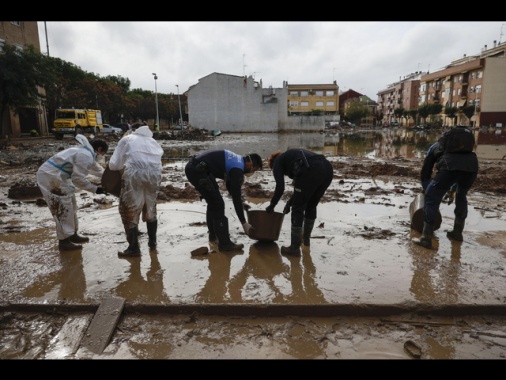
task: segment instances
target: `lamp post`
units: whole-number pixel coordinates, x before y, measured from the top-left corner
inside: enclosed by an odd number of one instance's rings
[[[177,87],[178,95],[179,110],[180,116],[179,125],[180,123],[182,129],[183,125],[182,115],[181,106],[179,90],[179,85],[176,84],[175,86]]]
[[[156,82],[158,78],[155,72],[151,74],[154,75],[155,85],[155,97],[156,115],[156,127],[154,128],[159,128],[159,111],[158,106],[157,89],[157,82]]]

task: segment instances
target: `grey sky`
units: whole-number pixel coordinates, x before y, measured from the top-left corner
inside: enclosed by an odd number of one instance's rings
[[[495,41],[506,42],[506,21],[466,22],[447,21],[421,22],[324,21],[320,22],[261,21],[228,22],[120,21],[73,22],[51,21],[46,23],[50,56],[71,62],[82,69],[102,76],[117,75],[130,79],[132,88],[155,91],[153,72],[158,75],[157,88],[159,93],[177,93],[176,83],[182,93],[201,78],[215,72],[233,75],[252,75],[266,87],[282,87],[284,79],[290,84],[321,84],[336,81],[342,91],[353,89],[376,100],[378,92],[407,75],[419,71],[437,71],[456,59],[477,54],[487,45],[490,49]],[[39,33],[42,53],[47,52],[44,22],[39,21]]]

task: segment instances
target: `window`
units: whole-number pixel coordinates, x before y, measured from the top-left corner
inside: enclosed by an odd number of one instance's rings
[[[14,44],[14,48],[15,47],[17,52],[23,52],[24,49],[22,45],[18,44]]]
[[[315,95],[318,96],[324,96],[324,92],[320,90],[316,90],[318,91],[315,91]]]
[[[290,96],[298,96],[298,91],[290,91]]]
[[[476,87],[476,91],[474,92],[478,93],[481,93],[481,85],[477,85]]]
[[[298,101],[290,101],[290,107],[298,107],[299,105]]]
[[[305,97],[309,96],[309,92],[307,91],[301,91],[300,94],[301,97]]]
[[[426,84],[422,84],[420,87],[420,91],[425,92],[427,88],[427,85]]]
[[[11,21],[11,24],[18,26],[20,26],[21,22],[19,21]]]
[[[326,96],[334,96],[335,92],[332,90],[327,90],[326,92]]]
[[[461,88],[458,88],[457,91],[457,95],[460,96],[461,94]]]
[[[324,102],[322,101],[317,101],[316,104],[317,107],[322,107],[324,106]]]
[[[304,101],[302,102],[301,103],[301,107],[308,107],[309,106],[309,102],[305,101]]]
[[[482,70],[481,72],[480,70],[477,74],[477,78],[482,78],[483,74]]]
[[[335,102],[333,101],[329,101],[325,104],[329,107],[331,107],[335,106]]]

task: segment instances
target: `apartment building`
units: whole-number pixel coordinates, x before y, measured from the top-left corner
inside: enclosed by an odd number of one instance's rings
[[[469,56],[464,55],[463,58],[454,61],[444,68],[432,73],[417,72],[409,75],[390,85],[385,89],[378,92],[378,113],[383,113],[383,118],[385,122],[397,121],[394,109],[403,108],[407,110],[416,110],[419,106],[437,103],[443,105],[443,110],[439,116],[443,125],[449,126],[455,123],[459,124],[479,126],[506,126],[506,72],[506,42],[498,44],[495,40],[492,48],[488,48],[486,44],[479,55]],[[468,106],[474,106],[474,115],[469,120],[463,112],[458,112],[456,120],[448,118],[444,113],[444,107],[456,107],[460,110]],[[409,119],[410,125],[414,123],[413,119]]]
[[[335,81],[330,84],[288,84],[288,111],[289,115],[313,115],[317,114],[330,115],[339,115],[339,88]]]
[[[32,108],[24,108],[16,115],[12,109],[4,113],[2,123],[1,138],[10,137],[19,137],[22,135],[29,135],[31,130],[35,130],[41,135],[48,135],[48,130],[46,110],[42,103],[38,107]],[[31,45],[40,53],[40,45],[37,21],[0,21],[0,55],[5,45],[12,45],[21,50],[26,46]],[[39,89],[41,92],[45,89]]]
[[[389,124],[395,122],[409,126],[415,124],[415,121],[411,119],[406,120],[398,119],[395,114],[395,109],[402,108],[406,110],[418,110],[419,101],[420,80],[424,72],[416,72],[407,75],[398,81],[387,86],[387,88],[378,92],[378,97],[376,113],[383,116],[381,122]]]
[[[468,106],[474,106],[474,113],[470,120],[462,113],[458,113],[456,123],[465,125],[506,127],[506,43],[498,44],[494,40],[494,46],[489,50],[486,44],[480,55],[466,56],[453,62],[442,70],[421,77],[420,96],[420,104],[427,104],[438,103],[444,106],[461,108]],[[442,114],[444,125],[452,125],[453,121]]]

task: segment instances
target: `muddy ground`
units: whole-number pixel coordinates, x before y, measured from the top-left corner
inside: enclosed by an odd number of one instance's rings
[[[75,343],[64,345],[63,331],[74,330],[89,323],[93,313],[49,310],[34,312],[8,306],[26,301],[9,281],[14,274],[3,274],[1,292],[3,308],[0,317],[0,358],[7,359],[231,359],[506,359],[506,315],[494,312],[468,316],[456,310],[455,315],[423,313],[408,307],[392,315],[379,315],[373,311],[371,316],[361,312],[345,316],[323,317],[316,315],[287,317],[271,316],[260,312],[255,317],[207,315],[197,313],[178,315],[155,314],[133,308],[121,318],[110,344],[102,354],[95,354],[76,347]],[[4,143],[0,153],[0,208],[0,235],[22,234],[40,222],[34,212],[34,220],[27,221],[21,210],[25,207],[45,208],[35,185],[35,173],[38,167],[56,151],[75,143],[71,139],[60,141],[49,139],[30,139]],[[334,182],[344,186],[328,189],[320,207],[368,202],[392,208],[395,194],[420,191],[418,181],[421,161],[399,158],[384,162],[358,157],[343,156],[332,160],[335,175]],[[506,208],[504,197],[506,190],[506,165],[504,161],[491,160],[480,162],[479,178],[473,187],[473,207],[486,213],[503,212]],[[181,166],[166,167],[159,197],[160,204],[199,203],[198,193],[187,184]],[[272,185],[266,175],[259,180],[245,183],[244,194],[250,204],[262,204],[272,196]],[[353,233],[362,237],[368,246],[387,239],[399,239],[398,244],[408,244],[389,228],[366,228]],[[116,200],[111,196],[90,199],[100,208],[107,209]],[[499,267],[490,268],[490,276],[504,279],[504,260]],[[309,299],[294,301],[305,304],[322,303],[321,294],[312,294]],[[488,246],[503,249],[503,259],[506,254],[506,244],[503,240],[492,243],[489,236]],[[373,184],[380,180],[394,185],[388,190]],[[9,268],[7,256],[0,254],[0,267]],[[430,266],[424,252],[413,255]],[[106,136],[113,149],[117,140],[114,136]],[[372,184],[361,188],[357,197],[357,189],[365,179]],[[216,302],[211,290],[206,296],[210,303]],[[262,296],[248,295],[253,303]],[[189,239],[200,239],[201,235],[192,234]],[[499,305],[506,304],[503,298],[498,300]],[[57,304],[64,305],[65,300],[59,299]],[[178,234],[175,243],[182,243]],[[41,218],[47,224],[47,214]],[[249,301],[244,294],[241,301]],[[260,289],[251,289],[252,295]],[[318,274],[312,273],[317,282]]]

